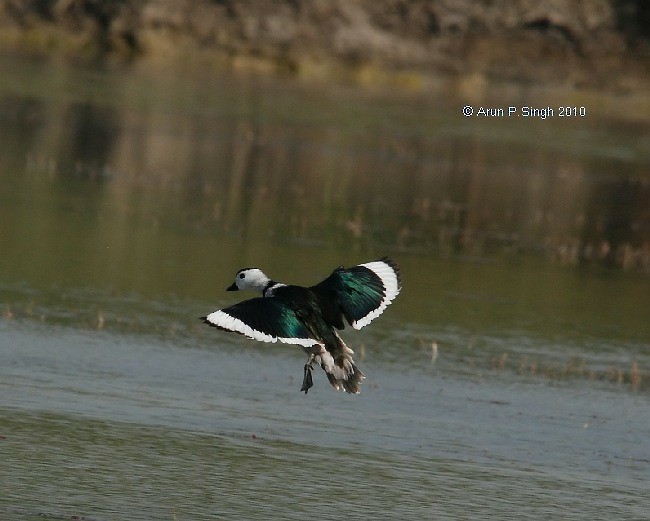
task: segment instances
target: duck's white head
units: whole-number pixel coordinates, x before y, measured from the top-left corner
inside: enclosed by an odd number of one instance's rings
[[[258,291],[263,291],[270,281],[270,278],[265,275],[260,269],[254,268],[245,268],[238,271],[235,277],[235,280],[232,285],[227,288],[227,291],[235,291],[248,289]]]

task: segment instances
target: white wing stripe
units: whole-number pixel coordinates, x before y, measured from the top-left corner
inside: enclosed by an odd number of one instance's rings
[[[389,265],[382,261],[375,261],[359,265],[365,267],[377,275],[381,280],[384,287],[385,296],[378,307],[359,320],[352,323],[353,328],[360,329],[369,324],[375,318],[380,315],[399,293],[400,289],[397,275],[394,269]]]
[[[206,317],[207,321],[215,326],[231,331],[237,332],[242,334],[249,338],[260,341],[273,343],[279,341],[289,344],[294,344],[308,347],[321,344],[316,340],[309,338],[276,337],[252,328],[240,319],[233,317],[221,310],[217,310]]]

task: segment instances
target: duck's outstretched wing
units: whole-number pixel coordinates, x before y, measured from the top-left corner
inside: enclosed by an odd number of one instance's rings
[[[244,301],[227,308],[219,310],[201,318],[206,324],[220,329],[239,333],[253,339],[266,342],[280,342],[300,345],[307,347],[318,345],[320,342],[310,337],[310,332],[292,309],[284,303],[273,297],[262,297]]]
[[[356,329],[360,329],[368,324],[375,318],[380,315],[399,293],[401,288],[401,279],[399,269],[396,263],[385,256],[379,260],[354,266],[350,268],[337,268],[328,278],[310,289],[317,295],[326,314],[325,319],[331,324],[339,329],[343,328],[342,315],[349,324]]]

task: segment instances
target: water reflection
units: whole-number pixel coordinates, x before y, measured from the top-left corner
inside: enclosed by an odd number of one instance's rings
[[[121,227],[136,218],[156,226],[165,223],[197,231],[221,232],[247,240],[270,239],[303,244],[344,245],[374,250],[397,250],[484,259],[532,252],[565,265],[591,264],[646,271],[650,265],[649,221],[650,191],[645,163],[611,158],[587,157],[570,150],[564,153],[533,144],[496,140],[490,135],[452,137],[444,123],[432,119],[430,129],[392,128],[373,119],[381,108],[369,103],[357,109],[357,117],[367,118],[351,127],[331,124],[329,118],[312,115],[309,123],[290,117],[310,108],[310,100],[284,94],[278,86],[265,93],[255,89],[242,90],[237,104],[237,83],[215,86],[225,92],[216,93],[209,110],[150,104],[134,107],[114,99],[103,102],[41,99],[4,94],[0,101],[0,144],[3,161],[2,177],[16,183],[50,183],[48,189],[70,191],[74,182],[107,181],[108,185],[92,196]],[[268,117],[264,107],[276,97],[291,109],[284,122]],[[27,180],[19,181],[26,165]],[[405,100],[403,110],[412,110]]]
[[[530,472],[543,476],[534,494],[545,506],[552,495],[580,512],[603,511],[614,474],[627,509],[611,508],[613,518],[647,512],[638,483],[647,483],[647,456],[641,448],[647,431],[648,349],[648,162],[642,130],[608,122],[516,127],[470,125],[448,109],[420,100],[362,96],[355,92],[306,87],[271,79],[202,77],[56,69],[31,65],[13,78],[19,89],[0,82],[0,342],[6,410],[0,412],[8,482],[17,483],[0,502],[0,512],[57,512],[69,516],[123,512],[133,498],[119,487],[107,496],[78,486],[125,474],[132,475],[135,446],[143,474],[156,490],[132,515],[155,511],[162,517],[192,511],[209,518],[231,496],[226,511],[255,515],[279,510],[276,483],[290,481],[317,515],[330,507],[314,496],[313,476],[336,476],[342,466],[323,471],[321,461],[337,461],[342,452],[361,473],[348,502],[365,513],[370,502],[386,515],[382,498],[397,496],[430,475],[452,485],[452,511],[467,512],[467,484],[490,485],[469,494],[479,510],[498,503],[506,516],[531,503]],[[404,295],[370,331],[344,332],[368,369],[368,385],[356,400],[341,400],[326,389],[305,401],[292,374],[303,363],[292,346],[256,343],[207,329],[195,318],[226,301],[232,270],[257,261],[279,280],[316,282],[333,267],[385,254],[398,258],[404,273]],[[188,493],[177,485],[205,471],[216,501]],[[231,487],[233,462],[253,469],[252,487]],[[526,482],[515,502],[493,501],[495,486],[513,489]],[[66,438],[41,459],[27,456],[53,435]],[[410,517],[434,505],[446,505],[435,498],[403,509]],[[615,267],[609,270],[569,269],[559,265]],[[424,480],[423,498],[442,485]],[[304,517],[290,497],[288,515]],[[578,481],[548,488],[574,474]],[[33,472],[42,459],[51,472]],[[277,475],[264,474],[270,460]],[[319,461],[315,472],[302,461]],[[78,498],[62,508],[61,497]],[[49,495],[54,482],[64,492]],[[579,489],[586,475],[591,487]]]

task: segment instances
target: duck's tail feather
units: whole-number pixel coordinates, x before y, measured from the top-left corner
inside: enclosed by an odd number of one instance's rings
[[[351,372],[347,374],[345,378],[338,379],[331,373],[326,371],[327,378],[332,386],[335,390],[344,390],[350,394],[360,394],[360,386],[361,382],[365,377],[362,372],[358,369],[354,363],[351,363]]]
[[[355,364],[352,356],[354,353],[351,349],[347,347],[340,337],[336,334],[338,345],[336,349],[328,350],[323,346],[320,354],[316,356],[316,360],[321,366],[325,372],[330,383],[335,390],[344,390],[348,393],[352,394],[356,394],[360,393],[360,384],[365,377]],[[333,356],[332,352],[336,353]]]

